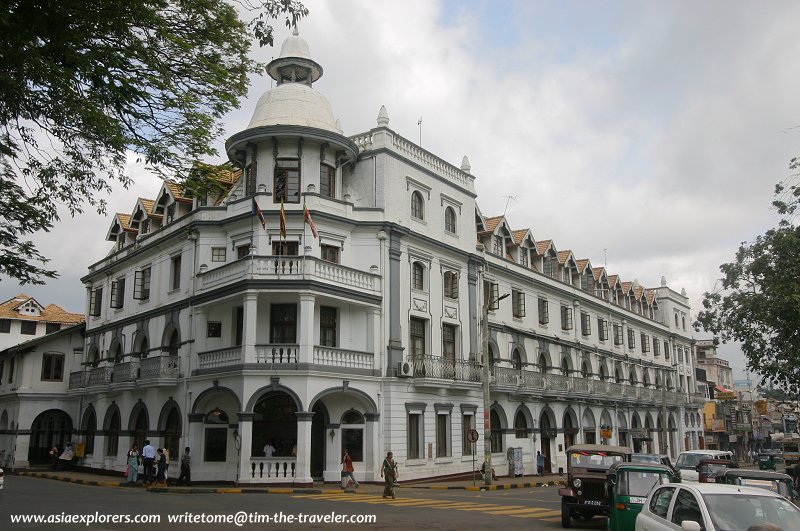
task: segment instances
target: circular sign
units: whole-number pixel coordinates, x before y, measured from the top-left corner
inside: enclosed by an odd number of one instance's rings
[[[470,442],[474,443],[478,441],[479,437],[479,433],[474,429],[472,429],[467,432],[467,440]]]

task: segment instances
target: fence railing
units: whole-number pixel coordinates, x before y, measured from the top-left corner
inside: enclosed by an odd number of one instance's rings
[[[158,356],[145,358],[140,360],[139,371],[139,378],[143,379],[158,378],[177,378],[179,374],[180,361],[178,356],[167,356]]]

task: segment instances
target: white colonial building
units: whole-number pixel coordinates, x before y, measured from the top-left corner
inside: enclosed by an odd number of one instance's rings
[[[278,84],[259,99],[248,127],[230,138],[225,145],[234,169],[218,169],[211,192],[192,198],[181,186],[166,182],[153,200],[139,199],[131,214],[118,214],[107,236],[115,245],[109,256],[89,267],[83,366],[74,366],[66,391],[74,402],[63,410],[88,450],[82,462],[90,467],[124,470],[127,447],[148,439],[177,455],[185,445],[193,448],[193,479],[267,483],[309,484],[315,479],[339,481],[342,451],[349,448],[359,480],[378,481],[384,452],[393,450],[405,479],[462,474],[472,470],[474,449],[464,438],[471,428],[490,438],[496,469],[502,474],[508,448],[522,448],[526,474],[532,472],[537,449],[549,456],[548,468],[564,467],[564,448],[574,442],[620,443],[644,451],[665,451],[660,428],[666,424],[670,454],[696,445],[700,426],[693,378],[688,299],[665,285],[650,289],[618,278],[527,230],[513,230],[503,217],[483,217],[477,205],[473,174],[466,158],[457,168],[393,132],[386,109],[381,107],[374,130],[345,137],[325,97],[311,86],[322,76],[322,67],[311,59],[306,42],[296,34],[288,38],[267,71]],[[492,369],[489,429],[484,429],[481,320],[485,301],[488,305],[488,340]],[[272,457],[263,456],[267,443],[276,448]]]

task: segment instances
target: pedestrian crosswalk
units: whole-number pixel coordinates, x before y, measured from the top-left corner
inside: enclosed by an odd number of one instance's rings
[[[505,505],[475,502],[464,502],[419,498],[408,498],[386,499],[378,495],[367,495],[347,493],[337,493],[333,492],[318,494],[301,494],[292,496],[298,498],[381,505],[397,507],[422,507],[434,509],[438,509],[481,512],[487,514],[520,518],[528,518],[551,522],[559,522],[561,513],[557,510],[527,507],[519,505]]]

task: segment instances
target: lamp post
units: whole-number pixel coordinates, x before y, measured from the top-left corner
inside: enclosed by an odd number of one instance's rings
[[[490,409],[491,405],[490,390],[490,375],[489,348],[488,325],[488,315],[490,306],[501,301],[509,296],[509,294],[505,294],[492,301],[490,294],[486,297],[483,306],[481,329],[483,343],[482,347],[483,351],[483,383],[484,405],[484,448],[485,454],[484,479],[485,485],[492,485],[491,450],[491,432]]]

